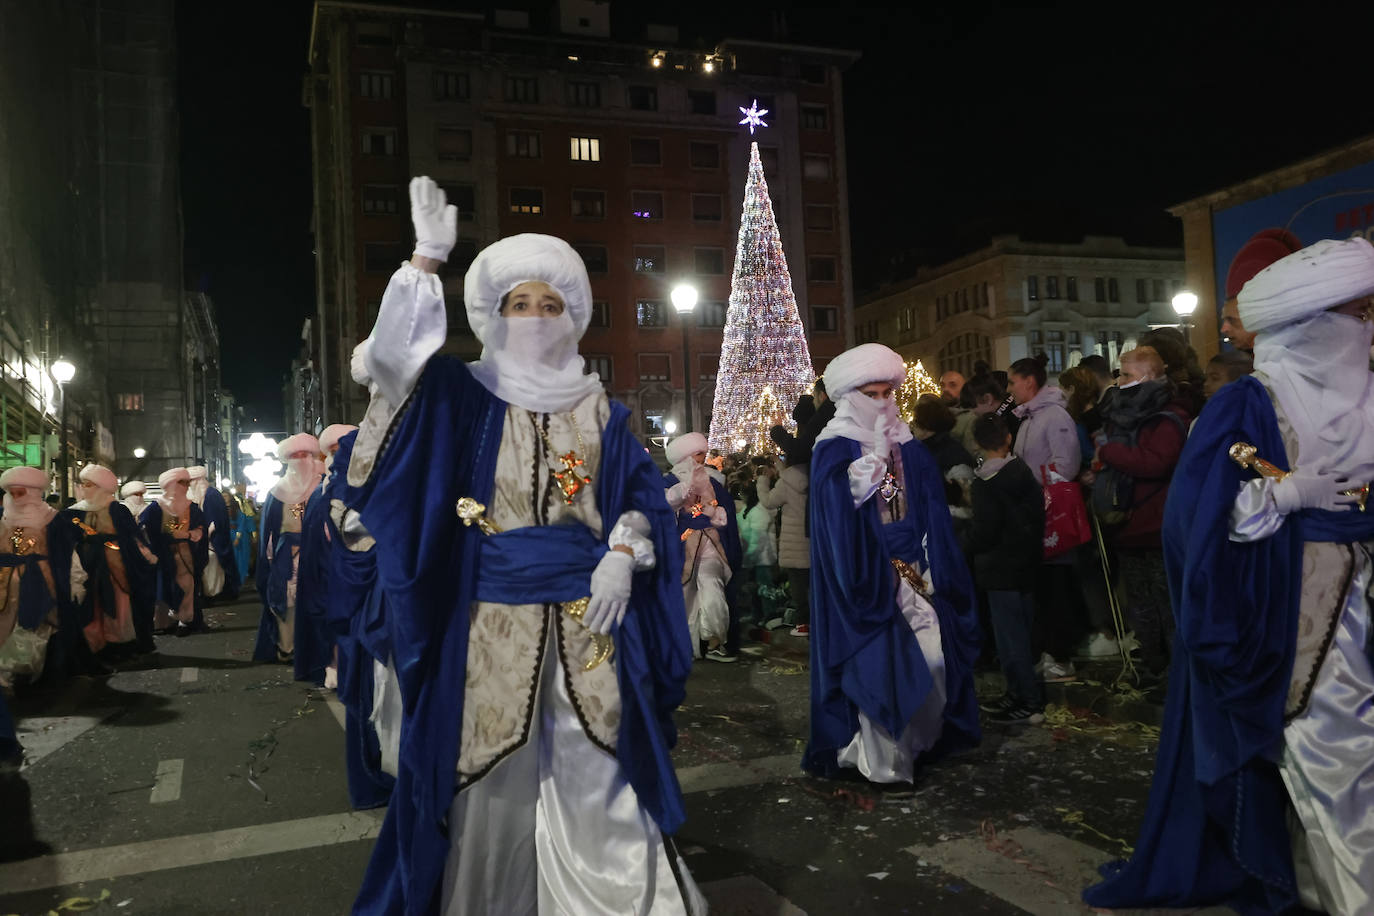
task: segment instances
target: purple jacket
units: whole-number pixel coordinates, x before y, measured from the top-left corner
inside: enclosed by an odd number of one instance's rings
[[[1014,453],[1023,460],[1032,471],[1037,482],[1043,485],[1049,466],[1053,465],[1058,474],[1066,480],[1075,480],[1079,474],[1082,456],[1076,426],[1064,406],[1065,398],[1063,391],[1056,387],[1044,387],[1030,401],[1015,408],[1014,413],[1022,420],[1014,444]]]

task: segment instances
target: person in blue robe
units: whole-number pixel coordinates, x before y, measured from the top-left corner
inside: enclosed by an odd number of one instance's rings
[[[678,533],[685,552],[682,580],[689,632],[696,657],[702,657],[702,644],[706,644],[705,657],[718,662],[735,662],[738,657],[738,623],[735,598],[738,581],[734,575],[740,568],[743,552],[733,500],[723,482],[712,476],[705,462],[709,444],[701,433],[688,433],[668,443],[665,451],[673,468],[662,479],[669,507],[675,510]]]
[[[232,601],[237,598],[240,590],[243,572],[239,567],[233,547],[233,532],[224,495],[208,480],[208,468],[202,464],[187,468],[191,478],[190,498],[200,507],[206,519],[210,553],[214,556],[208,559],[210,564],[219,563],[223,581],[219,591],[209,597]]]
[[[334,598],[331,591],[332,553],[338,533],[330,515],[331,506],[329,490],[330,477],[326,476],[317,497],[309,501],[302,522],[300,560],[297,579],[296,649],[294,657],[294,674],[296,679],[333,689],[338,685],[334,635],[328,624],[327,607]],[[357,429],[346,424],[334,424],[322,431],[319,440],[320,449],[325,456],[325,472],[329,474],[340,436]]]
[[[153,625],[153,631],[185,636],[205,630],[203,611],[202,578],[208,559],[208,543],[204,514],[188,497],[190,478],[185,467],[170,468],[159,476],[160,496],[145,509],[139,520],[149,546],[157,557],[157,604]]]
[[[1084,891],[1084,900],[1096,907],[1197,907],[1224,903],[1243,913],[1374,912],[1374,719],[1368,714],[1374,690],[1369,596],[1374,512],[1354,511],[1374,477],[1374,377],[1368,370],[1373,337],[1374,247],[1361,239],[1321,242],[1283,258],[1256,275],[1239,293],[1240,317],[1256,333],[1255,374],[1221,388],[1202,411],[1179,461],[1166,506],[1163,543],[1177,630],[1161,739],[1144,823],[1130,859],[1103,866],[1104,881]]]
[[[865,344],[837,356],[825,369],[825,388],[837,405],[836,414],[818,438],[812,458],[809,514],[811,537],[811,723],[802,767],[818,776],[833,777],[854,771],[871,782],[900,788],[913,782],[916,765],[948,752],[977,745],[981,735],[972,673],[981,647],[973,587],[945,502],[943,477],[930,454],[898,418],[893,397],[906,375],[902,358],[881,344]]]
[[[297,627],[298,577],[302,546],[302,529],[309,504],[317,498],[323,470],[318,439],[307,433],[297,433],[278,444],[278,457],[287,464],[287,471],[271,489],[261,509],[256,577],[257,590],[263,606],[253,657],[256,661],[292,663],[298,650],[305,651],[307,668],[312,668],[321,649],[312,638],[316,634],[312,628]],[[304,646],[298,646],[298,636],[304,636]]]
[[[443,288],[435,273],[456,237],[456,214],[432,180],[417,177],[410,185],[417,254],[391,278],[377,322],[356,360],[377,388],[353,447],[343,497],[375,542],[377,587],[384,595],[391,654],[378,692],[400,691],[399,774],[355,913],[646,912],[676,914],[702,912],[703,903],[670,838],[684,819],[683,799],[669,755],[676,736],[671,714],[682,700],[691,657],[679,579],[683,559],[658,470],[629,430],[627,408],[609,401],[596,375],[587,375],[576,344],[591,318],[590,286],[583,261],[565,241],[523,234],[486,247],[466,272],[464,301],[470,325],[485,348],[477,364],[434,355],[447,333]]]
[[[242,581],[246,581],[252,572],[252,559],[254,551],[254,537],[256,530],[254,518],[245,508],[243,500],[236,495],[231,495],[227,504],[230,520],[232,543],[237,567]]]

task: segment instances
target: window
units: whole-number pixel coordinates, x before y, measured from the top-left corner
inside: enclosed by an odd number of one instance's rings
[[[392,128],[365,128],[362,133],[362,151],[363,155],[384,156],[391,156],[396,154],[396,130]]]
[[[579,243],[572,246],[582,258],[587,269],[590,274],[604,274],[608,272],[608,255],[606,245]]]
[[[720,275],[725,273],[724,248],[694,248],[695,273],[709,275]]]
[[[585,219],[605,219],[605,204],[606,196],[604,190],[580,189],[573,189],[572,194],[571,214],[574,218]]]
[[[979,308],[985,310],[989,307],[989,287],[987,282],[983,282],[981,285],[981,290]]]
[[[367,273],[390,273],[395,271],[405,256],[400,250],[401,246],[397,243],[365,243],[364,248],[364,268]]]
[[[657,91],[653,86],[629,86],[628,91],[628,104],[630,109],[645,111],[658,111]]]
[[[507,154],[511,157],[541,159],[541,147],[540,136],[539,132],[523,131],[509,131],[506,136],[507,140]]]
[[[393,98],[394,86],[394,75],[390,72],[364,72],[360,75],[360,93],[363,98],[375,100],[384,100]]]
[[[1106,286],[1105,279],[1101,277],[1097,277],[1094,281],[1095,295],[1095,301],[1099,303],[1106,302]]]
[[[828,112],[825,106],[803,104],[801,108],[801,122],[803,129],[824,130],[828,128]]]
[[[578,137],[570,137],[570,160],[577,161],[600,162],[600,142],[598,138]]]
[[[566,87],[567,105],[575,107],[595,108],[601,106],[601,96],[599,84],[592,82],[570,81]]]
[[[817,283],[832,283],[837,281],[837,259],[832,256],[813,256],[808,259],[807,270],[809,281]]]
[[[690,113],[700,115],[715,115],[717,110],[716,93],[712,90],[689,90],[687,93]]]
[[[470,159],[472,155],[472,130],[452,127],[437,127],[436,132],[436,155],[441,160],[465,161]]]
[[[1046,298],[1053,300],[1059,299],[1059,280],[1058,276],[1046,276]]]
[[[543,211],[543,189],[531,188],[511,188],[509,194],[509,208],[511,213],[519,214],[540,215]]]
[[[604,385],[610,385],[612,380],[612,359],[608,356],[587,356],[585,359],[587,369],[592,373],[598,375]]]
[[[436,70],[434,76],[434,98],[439,101],[458,100],[467,100],[470,96],[470,82],[468,73],[443,70]]]
[[[803,154],[802,163],[803,178],[810,180],[830,180],[832,176],[831,159],[828,155],[818,154]]]
[[[663,246],[649,246],[635,245],[634,250],[634,271],[639,272],[655,272],[662,273],[665,269],[665,251]]]
[[[663,220],[663,196],[661,192],[653,191],[631,191],[631,209],[633,217],[643,220]]]
[[[778,148],[774,146],[760,146],[759,149],[761,164],[765,172],[766,177],[771,178],[775,177],[779,166],[779,157]]]
[[[1078,302],[1078,290],[1076,277],[1071,276],[1066,278],[1066,296],[1068,301],[1073,302]]]
[[[362,189],[362,212],[366,215],[378,215],[397,214],[400,210],[400,197],[399,188],[394,185],[364,185]]]
[[[592,304],[589,326],[595,328],[608,328],[611,326],[610,303],[605,300],[595,300]]]
[[[713,301],[699,303],[696,309],[698,327],[707,328],[723,328],[726,322],[728,307],[727,302]]]
[[[898,316],[898,332],[903,333],[908,332],[912,330],[914,325],[914,315],[912,309],[907,308],[899,311]]]
[[[825,231],[832,231],[834,227],[834,207],[827,205],[813,205],[805,206],[805,226],[806,230]]]
[[[1144,279],[1137,279],[1135,284],[1136,292],[1136,303],[1145,303],[1149,302],[1148,288],[1148,281]]]
[[[668,323],[666,306],[662,301],[652,300],[638,300],[636,304],[636,318],[638,327],[667,327]]]
[[[692,168],[707,169],[718,169],[720,163],[719,148],[717,144],[708,142],[690,141],[689,146],[689,163]]]
[[[1034,276],[1028,276],[1027,281],[1027,299],[1033,301],[1039,299],[1038,277]]]
[[[826,65],[817,63],[802,63],[800,66],[800,76],[803,81],[808,83],[820,85],[825,84],[826,80]]]
[[[538,82],[537,78],[529,77],[515,77],[507,76],[504,82],[504,100],[508,102],[527,103],[535,103],[539,102]]]
[[[721,222],[723,218],[723,200],[720,194],[692,194],[692,218],[696,221]]]
[[[631,164],[640,165],[661,165],[661,145],[659,140],[655,138],[631,138],[630,143],[630,158]]]
[[[1076,348],[1081,348],[1081,335],[1079,331],[1070,331],[1068,334],[1068,342],[1071,347]]]
[[[812,330],[818,332],[834,332],[838,330],[838,308],[826,306],[815,306],[811,308],[812,324]]]
[[[144,411],[144,395],[141,393],[120,393],[116,395],[116,407],[119,412],[133,413]]]
[[[1152,281],[1153,293],[1153,301],[1164,301],[1166,300],[1164,279],[1155,279]]]
[[[473,221],[475,217],[475,190],[472,184],[445,184],[440,185],[446,194],[447,203],[452,204],[457,208],[459,221]]]
[[[1115,303],[1120,302],[1120,296],[1118,282],[1116,278],[1109,278],[1108,283],[1108,298],[1110,302]]]

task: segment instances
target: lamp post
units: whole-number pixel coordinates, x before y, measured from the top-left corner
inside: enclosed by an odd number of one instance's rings
[[[690,378],[690,361],[688,329],[689,317],[693,312],[698,300],[698,290],[690,284],[682,283],[672,289],[670,296],[673,305],[678,314],[682,326],[683,346],[684,398],[684,420],[686,432],[691,432],[693,411],[692,398],[692,388]]]
[[[146,449],[140,447],[136,447],[133,451],[133,457],[139,460],[143,459],[147,455]]]
[[[1173,296],[1171,303],[1174,310],[1179,318],[1186,342],[1191,343],[1189,337],[1190,319],[1199,303],[1197,295],[1187,290],[1182,290]]]
[[[76,371],[74,365],[64,358],[59,357],[50,367],[51,374],[58,385],[61,402],[59,449],[59,462],[61,470],[61,480],[60,495],[64,504],[69,494],[69,455],[67,431],[68,403],[65,392],[65,387],[74,377]]]

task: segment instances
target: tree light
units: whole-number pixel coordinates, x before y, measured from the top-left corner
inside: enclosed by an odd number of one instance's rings
[[[1172,297],[1172,307],[1178,316],[1185,318],[1192,315],[1197,307],[1198,301],[1197,295],[1187,290],[1182,290]]]
[[[673,288],[670,294],[671,301],[677,312],[682,315],[691,313],[697,304],[699,295],[698,291],[693,285],[683,283]]]
[[[142,447],[136,447],[132,452],[134,459],[143,459],[147,455],[147,451]]]
[[[60,384],[64,385],[72,380],[76,372],[75,366],[69,361],[64,358],[58,358],[51,366],[51,372],[55,380]]]

